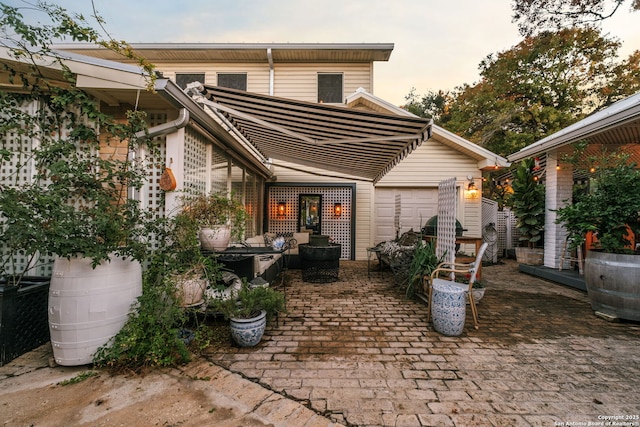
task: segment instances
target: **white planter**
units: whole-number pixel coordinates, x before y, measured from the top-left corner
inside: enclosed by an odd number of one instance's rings
[[[249,347],[257,345],[260,341],[264,333],[266,326],[266,311],[262,310],[259,316],[247,319],[231,318],[230,321],[231,336],[237,344],[242,347]]]
[[[57,258],[54,262],[49,293],[49,326],[54,359],[60,366],[76,366],[92,363],[94,353],[121,330],[138,296],[142,295],[142,273],[140,264],[135,261],[113,257],[110,262],[105,262],[92,269],[92,260],[88,258]]]
[[[472,291],[475,303],[477,304],[483,297],[485,292],[486,288],[473,288]],[[469,304],[469,301],[467,296],[467,304]]]
[[[227,225],[221,225],[211,228],[201,228],[199,232],[199,239],[203,249],[211,251],[222,251],[227,248],[231,237],[231,228]]]
[[[180,306],[185,307],[189,307],[199,305],[204,302],[204,294],[208,285],[208,281],[197,276],[191,275],[186,275],[184,276],[174,276],[174,280],[176,284],[176,298]]]

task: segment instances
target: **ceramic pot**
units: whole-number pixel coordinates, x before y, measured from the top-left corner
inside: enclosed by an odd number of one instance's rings
[[[242,347],[251,347],[257,345],[260,341],[264,333],[266,326],[266,311],[262,310],[258,316],[246,319],[242,318],[230,318],[230,328],[232,337],[237,344]]]
[[[222,225],[209,228],[201,228],[198,236],[203,249],[211,251],[222,251],[227,248],[231,237],[231,228],[227,225]]]

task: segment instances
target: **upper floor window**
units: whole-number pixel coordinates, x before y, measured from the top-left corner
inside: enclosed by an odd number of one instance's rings
[[[217,76],[218,83],[216,84],[220,87],[223,87],[242,90],[245,91],[247,90],[247,73],[218,73]]]
[[[342,103],[343,95],[343,75],[340,73],[336,74],[326,73],[318,73],[318,103]]]
[[[205,83],[205,73],[196,73],[188,74],[176,73],[176,78],[175,76],[176,83],[180,88],[184,90],[189,83],[195,82],[199,82],[203,84]]]

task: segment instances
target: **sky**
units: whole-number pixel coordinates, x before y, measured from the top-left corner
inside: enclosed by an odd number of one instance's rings
[[[397,105],[404,104],[406,95],[414,88],[418,94],[441,90],[451,90],[465,83],[472,84],[479,79],[478,65],[487,55],[509,49],[521,41],[516,24],[511,22],[511,0],[152,0],[93,0],[98,14],[106,21],[105,28],[113,38],[133,43],[394,43],[394,49],[388,62],[375,62],[373,94]],[[640,12],[629,13],[627,7],[602,26],[604,31],[622,42],[621,57],[625,58],[640,46]],[[47,0],[73,12],[81,13],[92,23],[92,0]],[[12,6],[26,5],[23,0],[1,0]]]

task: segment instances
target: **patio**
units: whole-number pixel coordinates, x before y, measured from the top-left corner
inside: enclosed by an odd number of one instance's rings
[[[480,329],[476,331],[468,317],[463,336],[443,337],[425,323],[425,304],[404,299],[404,293],[394,286],[391,275],[375,273],[367,280],[366,261],[341,261],[340,281],[328,284],[304,283],[298,270],[287,271],[288,315],[281,316],[279,326],[271,325],[259,347],[251,349],[224,347],[207,356],[211,361],[284,395],[304,403],[317,412],[345,425],[372,426],[521,425],[548,426],[584,422],[601,422],[603,416],[635,416],[628,425],[639,425],[640,406],[636,391],[640,378],[640,361],[637,356],[640,325],[633,323],[610,323],[593,315],[586,293],[520,273],[516,261],[504,260],[504,264],[484,267],[483,274],[488,288],[484,299],[479,303]]]
[[[272,323],[258,348],[241,349],[225,343],[181,368],[150,372],[143,376],[101,374],[68,387],[58,385],[84,371],[86,367],[47,367],[51,346],[44,346],[0,368],[0,405],[8,416],[8,425],[49,425],[70,424],[115,425],[135,417],[149,425],[398,426],[523,426],[604,425],[615,416],[619,425],[639,426],[640,405],[637,395],[640,372],[638,353],[640,323],[610,323],[594,315],[584,292],[556,284],[519,272],[515,260],[503,260],[503,264],[482,267],[487,291],[479,305],[480,329],[476,331],[469,320],[461,337],[444,337],[425,324],[425,304],[404,299],[404,293],[393,285],[391,274],[374,272],[368,280],[366,261],[341,261],[339,281],[325,284],[303,283],[299,269],[286,272],[289,314],[280,316],[279,327]]]

